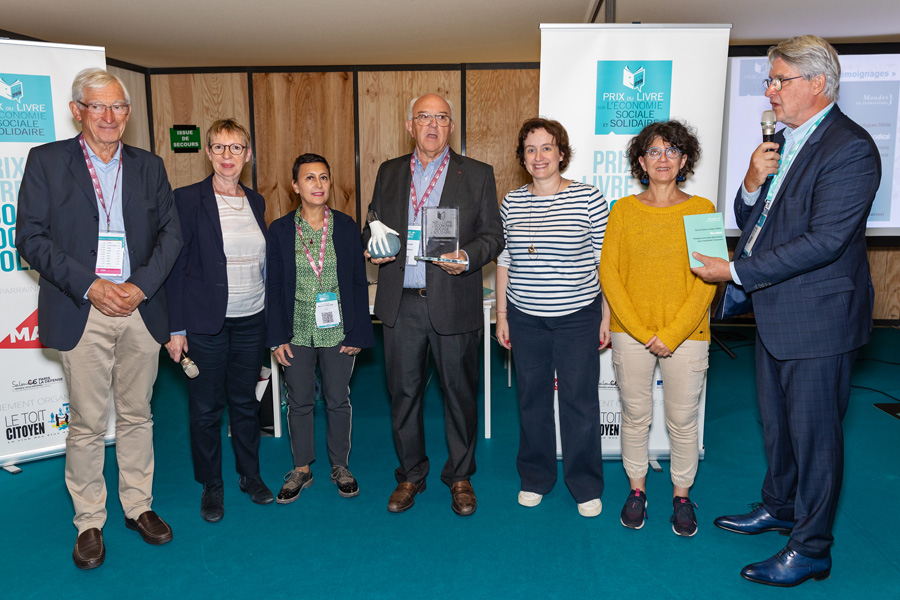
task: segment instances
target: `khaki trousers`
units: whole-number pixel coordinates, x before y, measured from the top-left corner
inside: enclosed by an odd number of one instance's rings
[[[106,521],[106,487],[103,472],[106,434],[110,407],[114,402],[116,432],[116,451],[119,473],[119,496],[126,517],[133,519],[151,509],[154,462],[152,440],[152,418],[150,406],[153,385],[157,376],[160,344],[150,335],[138,311],[127,317],[108,317],[92,306],[84,333],[76,347],[60,354],[69,394],[70,419],[66,445],[65,479],[74,504],[75,514],[74,523],[80,533],[90,528],[102,528]]]
[[[622,407],[621,445],[624,468],[631,479],[639,479],[647,475],[649,433],[653,411],[652,389],[654,368],[659,361],[664,391],[664,412],[670,443],[670,472],[673,485],[688,488],[692,487],[697,470],[699,454],[698,429],[699,400],[708,367],[709,342],[686,339],[668,358],[659,358],[626,333],[612,332],[613,360]]]

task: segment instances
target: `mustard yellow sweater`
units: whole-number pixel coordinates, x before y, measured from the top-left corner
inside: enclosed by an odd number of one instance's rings
[[[611,307],[611,331],[626,333],[645,345],[654,334],[673,352],[685,339],[710,341],[708,310],[717,286],[703,282],[690,271],[683,219],[684,215],[711,213],[716,210],[709,200],[696,196],[671,207],[648,207],[632,195],[618,200],[611,210],[601,255],[600,272],[602,289]]]

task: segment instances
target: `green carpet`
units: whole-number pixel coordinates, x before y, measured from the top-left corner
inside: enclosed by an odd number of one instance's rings
[[[751,327],[725,330],[739,357],[734,361],[713,346],[708,383],[705,440],[706,450],[692,494],[701,530],[693,539],[674,536],[669,521],[671,506],[668,464],[648,477],[649,519],[640,532],[622,528],[618,516],[629,489],[620,461],[605,462],[604,512],[595,519],[582,518],[561,479],[538,507],[526,510],[515,502],[519,484],[515,463],[519,429],[515,388],[507,389],[501,348],[492,345],[493,439],[478,441],[478,470],[472,480],[480,504],[474,516],[462,519],[450,511],[450,493],[438,477],[447,453],[443,430],[443,412],[437,379],[428,386],[425,417],[431,470],[427,489],[408,512],[397,515],[386,511],[395,465],[381,347],[361,354],[353,380],[354,431],[350,466],[362,489],[358,498],[342,499],[329,479],[322,406],[317,406],[316,431],[320,460],[312,465],[315,482],[294,504],[257,506],[239,491],[230,444],[225,447],[225,520],[209,525],[198,516],[201,486],[192,480],[184,375],[163,353],[154,398],[156,468],[154,509],[174,527],[174,541],[159,548],[145,544],[136,533],[125,529],[116,494],[115,449],[107,449],[108,521],[104,531],[108,557],[102,568],[84,573],[73,566],[70,554],[77,534],[71,523],[72,507],[63,480],[63,457],[23,464],[18,476],[0,472],[0,506],[2,510],[2,598],[265,598],[606,598],[672,599],[771,598],[813,599],[900,598],[900,469],[900,421],[872,405],[894,401],[874,391],[854,389],[845,425],[846,475],[836,523],[832,578],[786,591],[745,582],[738,574],[742,566],[774,555],[788,539],[778,535],[740,536],[717,529],[711,523],[720,514],[742,512],[758,497],[765,466],[755,394]],[[900,331],[879,328],[857,364],[853,383],[900,397],[900,360]],[[291,463],[288,438],[263,438],[260,451],[263,479],[276,493]]]

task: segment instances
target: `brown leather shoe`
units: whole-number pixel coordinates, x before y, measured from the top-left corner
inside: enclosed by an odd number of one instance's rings
[[[171,529],[154,511],[146,511],[135,520],[125,517],[125,523],[127,528],[133,530],[138,531],[145,542],[154,545],[159,545],[167,543],[173,539],[173,534]]]
[[[413,506],[415,500],[415,496],[423,492],[426,486],[425,481],[422,481],[419,485],[409,482],[400,482],[390,497],[388,504],[388,511],[395,513],[404,512]]]
[[[469,480],[464,480],[453,483],[451,487],[452,501],[452,510],[457,514],[461,516],[468,516],[473,514],[477,507],[477,500],[471,484]]]
[[[91,528],[80,533],[77,538],[73,553],[73,559],[75,564],[78,568],[86,570],[96,568],[102,565],[105,559],[105,548],[101,529],[95,528]]]

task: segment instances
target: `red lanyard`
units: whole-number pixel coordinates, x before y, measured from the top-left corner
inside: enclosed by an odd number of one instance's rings
[[[300,224],[295,222],[296,229],[304,248],[306,256],[311,266],[319,281],[321,290],[321,279],[324,262],[324,258],[327,240],[330,209],[326,206],[320,246],[318,266],[316,264],[303,237],[302,230]],[[301,218],[298,213],[298,217]]]
[[[115,182],[109,208],[107,208],[99,180],[82,135],[79,135],[79,140],[95,192],[106,216],[107,231],[110,231],[111,212],[120,175],[123,159],[124,158],[121,152],[122,143],[119,141],[119,158]]]
[[[417,219],[420,210],[427,200],[437,183],[442,173],[448,164],[450,156],[448,151],[422,197],[421,201],[417,201],[417,196],[413,179],[415,170],[416,153],[413,154],[410,161],[411,175],[410,194],[414,211],[414,218]]]

